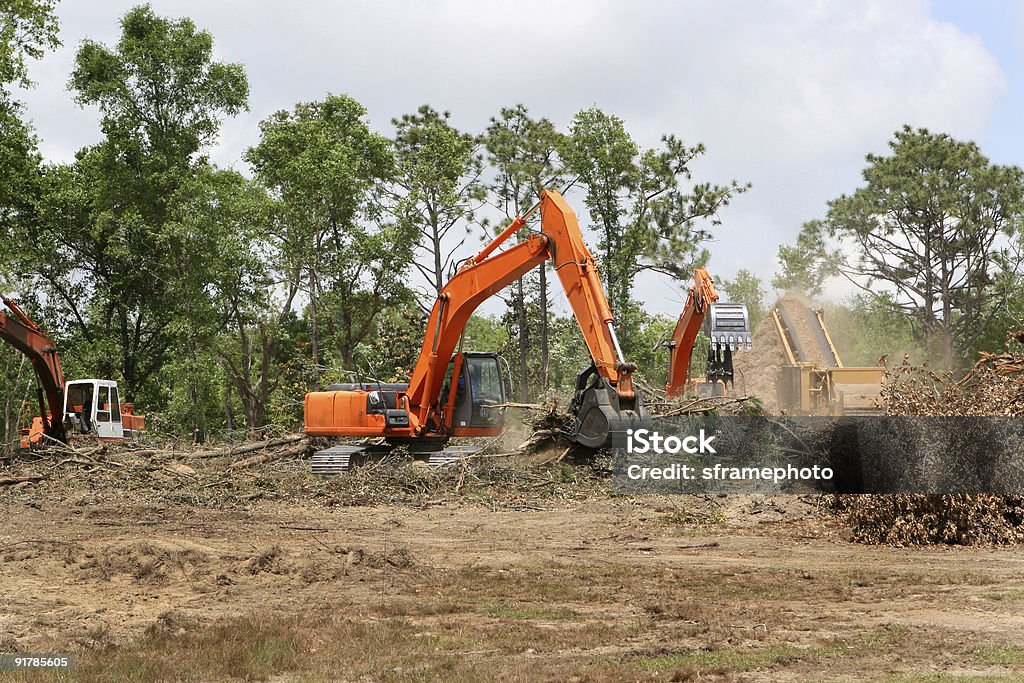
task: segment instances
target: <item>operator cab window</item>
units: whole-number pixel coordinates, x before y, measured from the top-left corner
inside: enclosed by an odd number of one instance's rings
[[[475,425],[483,426],[493,424],[500,424],[502,420],[502,413],[490,407],[504,403],[504,388],[498,359],[494,357],[467,357],[466,361],[470,379],[472,402],[472,420]]]
[[[97,422],[110,422],[111,418],[110,403],[109,387],[105,386],[99,386],[99,396],[97,406]]]
[[[78,420],[80,429],[84,434],[92,431],[92,415],[94,386],[90,384],[74,384],[69,387],[67,393],[67,404],[65,408],[66,414],[74,415]]]
[[[121,422],[121,415],[118,391],[116,387],[110,387],[111,404],[110,409],[113,422]]]

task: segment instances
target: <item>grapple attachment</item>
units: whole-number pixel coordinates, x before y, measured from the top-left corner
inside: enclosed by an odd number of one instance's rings
[[[625,444],[627,429],[651,428],[651,419],[645,407],[639,390],[634,388],[634,397],[625,398],[592,366],[579,376],[573,401],[570,407],[571,418],[564,429],[565,436],[571,441],[590,448],[600,448]]]
[[[714,303],[709,307],[707,321],[710,344],[708,353],[706,377],[708,381],[732,383],[734,374],[732,355],[737,350],[752,350],[752,338],[748,311],[745,305],[729,303]]]

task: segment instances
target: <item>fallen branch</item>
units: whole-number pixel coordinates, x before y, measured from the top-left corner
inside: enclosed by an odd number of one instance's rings
[[[34,475],[32,476],[26,476],[6,477],[0,478],[0,485],[13,485],[28,482],[35,482],[47,479],[47,477],[42,475]]]
[[[244,468],[263,463],[296,455],[303,453],[306,449],[306,445],[283,450],[265,453],[252,457],[234,462],[228,465],[228,469],[232,470]]]
[[[535,404],[512,402],[507,402],[501,404],[491,405],[487,408],[508,408],[530,410],[545,412],[552,412],[555,408],[554,404],[549,403],[545,404]]]

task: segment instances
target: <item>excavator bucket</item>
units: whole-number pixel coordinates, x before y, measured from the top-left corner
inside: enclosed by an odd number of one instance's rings
[[[751,350],[753,345],[748,310],[744,304],[716,303],[710,305],[707,320],[710,343],[708,354],[706,377],[711,382],[733,383],[734,374],[732,355],[737,350]]]
[[[625,444],[628,429],[651,428],[651,420],[638,389],[634,389],[634,395],[629,398],[621,397],[615,388],[593,366],[579,375],[574,399],[570,407],[571,418],[563,431],[570,441],[591,448],[611,447]]]

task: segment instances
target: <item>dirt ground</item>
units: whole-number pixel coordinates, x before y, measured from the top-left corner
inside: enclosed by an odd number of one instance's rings
[[[0,490],[0,596],[0,652],[55,652],[77,654],[78,665],[71,673],[0,674],[0,680],[193,680],[346,681],[493,680],[941,681],[1024,680],[1024,553],[1019,547],[899,549],[851,543],[848,530],[819,496],[611,497],[606,480],[588,475],[585,467],[556,462],[506,463],[485,473],[456,469],[440,475],[411,465],[382,465],[339,478],[314,478],[305,459],[272,462],[227,476],[224,463],[113,459],[100,465],[27,463],[16,465],[5,474],[44,473],[48,479]]]

